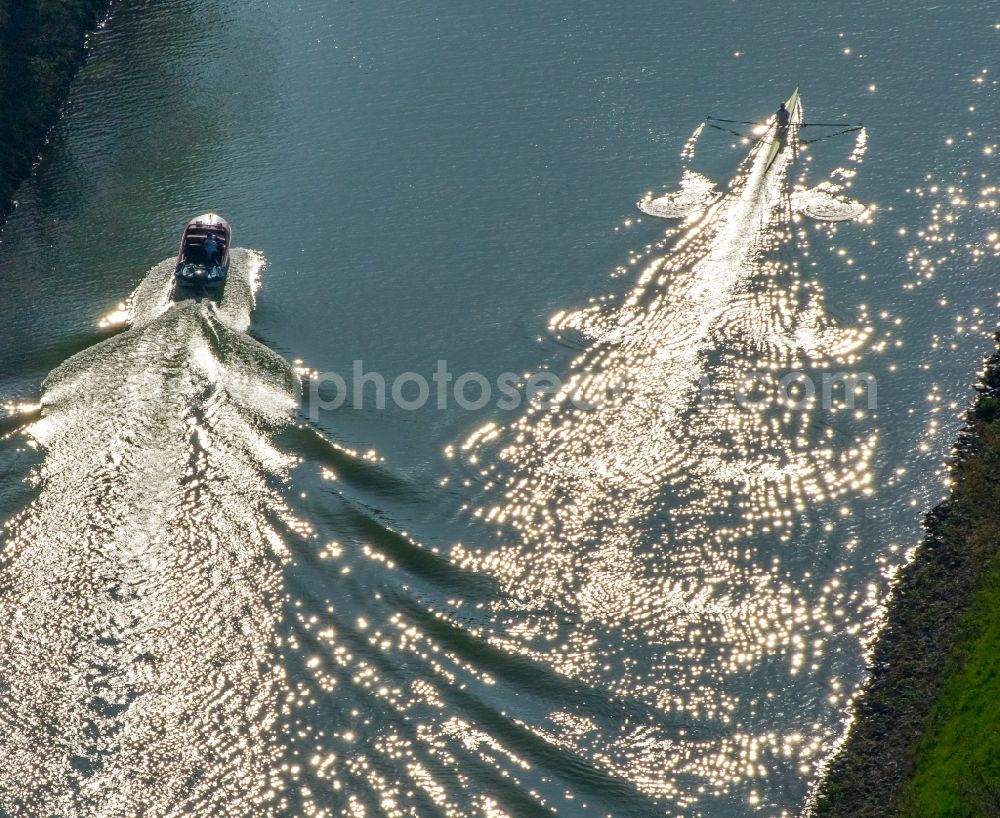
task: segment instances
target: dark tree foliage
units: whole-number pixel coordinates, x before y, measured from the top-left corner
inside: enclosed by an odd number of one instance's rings
[[[56,120],[72,79],[83,58],[85,33],[93,28],[108,8],[109,0],[0,0],[0,221],[8,215],[12,199],[21,181],[28,176],[41,150],[46,133]]]

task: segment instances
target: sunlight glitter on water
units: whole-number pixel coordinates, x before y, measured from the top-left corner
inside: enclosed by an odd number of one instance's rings
[[[827,653],[842,641],[835,631],[856,630],[872,611],[864,589],[840,588],[840,568],[793,552],[799,531],[823,525],[829,530],[873,489],[870,465],[878,433],[864,413],[851,412],[854,392],[821,407],[818,396],[749,395],[762,378],[798,371],[816,378],[859,363],[869,329],[840,326],[825,313],[820,285],[802,275],[798,259],[809,251],[804,232],[795,228],[784,184],[790,151],[767,165],[769,137],[753,149],[724,197],[694,223],[678,230],[667,255],[651,255],[637,285],[616,310],[596,306],[556,317],[549,331],[580,338],[585,350],[572,364],[571,377],[550,408],[535,406],[507,428],[484,427],[465,444],[487,493],[475,514],[497,526],[498,548],[455,548],[455,564],[497,578],[509,600],[497,606],[488,639],[504,651],[525,656],[644,715],[615,733],[603,732],[597,721],[551,711],[535,731],[652,796],[691,808],[701,794],[741,793],[749,805],[760,801],[759,786],[776,769],[811,770],[835,734],[813,714],[793,723],[782,720],[781,675],[812,675],[827,705],[840,699]],[[746,702],[739,692],[742,677],[774,677],[766,699]]]
[[[174,265],[168,260],[149,273],[132,302],[132,328],[69,359],[49,375],[43,388],[41,417],[23,431],[45,454],[33,477],[37,498],[8,523],[2,564],[3,680],[20,694],[5,698],[2,713],[7,751],[0,800],[9,814],[59,815],[268,812],[273,799],[272,772],[277,747],[269,733],[278,716],[281,680],[271,656],[281,563],[287,555],[281,531],[296,524],[275,488],[290,463],[268,440],[296,404],[295,379],[282,360],[232,327],[245,326],[252,303],[252,279],[264,259],[248,251],[235,251],[230,288],[220,307],[194,301],[173,305],[163,301]]]

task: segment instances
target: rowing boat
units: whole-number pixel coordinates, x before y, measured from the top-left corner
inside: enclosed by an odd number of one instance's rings
[[[796,88],[787,101],[785,105],[790,114],[788,126],[782,127],[777,124],[776,115],[772,115],[769,121],[768,133],[764,138],[769,140],[767,157],[764,164],[765,170],[769,170],[781,150],[787,146],[793,144],[802,121],[802,106],[798,88]]]
[[[756,139],[745,160],[745,174],[738,174],[721,197],[713,194],[714,184],[708,179],[685,169],[681,190],[656,198],[646,197],[638,203],[639,209],[646,214],[660,218],[683,218],[695,212],[702,212],[709,206],[734,195],[742,195],[749,188],[757,189],[777,164],[783,173],[788,162],[777,162],[785,147],[795,148],[799,141],[799,130],[806,125],[803,121],[803,108],[797,87],[784,105],[789,113],[788,125],[780,127],[775,113],[763,121],[744,121],[707,117],[707,126],[738,136],[746,142],[750,135],[731,129],[726,125],[753,125]],[[696,188],[700,181],[705,183],[704,189]]]

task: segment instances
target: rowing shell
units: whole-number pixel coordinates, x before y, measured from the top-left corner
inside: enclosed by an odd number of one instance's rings
[[[766,171],[770,168],[781,150],[788,145],[793,144],[802,121],[802,107],[797,87],[786,102],[786,109],[790,112],[789,123],[783,130],[777,124],[776,115],[772,115],[769,121],[768,133],[764,138],[769,140],[767,156],[764,166]]]

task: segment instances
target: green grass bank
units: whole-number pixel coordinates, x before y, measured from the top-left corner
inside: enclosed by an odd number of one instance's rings
[[[0,224],[9,214],[18,186],[29,174],[42,149],[48,129],[55,123],[72,79],[83,59],[86,33],[95,27],[109,7],[109,0],[0,0]]]
[[[1000,816],[1000,349],[987,362],[976,401],[952,455],[952,495],[927,516],[925,539],[913,562],[903,571],[889,609],[887,624],[874,651],[871,677],[857,704],[855,721],[842,752],[833,762],[815,805],[816,815],[849,818],[977,818]]]

